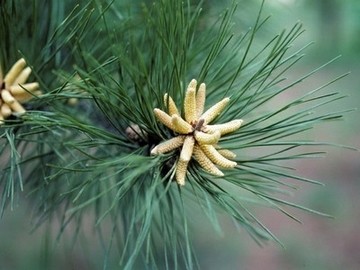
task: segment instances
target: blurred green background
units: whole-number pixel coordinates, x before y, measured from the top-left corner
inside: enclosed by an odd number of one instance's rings
[[[257,215],[284,243],[285,248],[273,243],[260,247],[252,241],[246,233],[235,228],[231,221],[224,217],[222,221],[224,232],[220,235],[215,233],[206,220],[200,220],[193,225],[194,242],[202,269],[265,269],[269,270],[282,269],[344,269],[351,270],[360,269],[360,232],[359,228],[360,214],[359,178],[360,174],[360,152],[329,146],[327,156],[321,159],[297,161],[298,174],[324,182],[325,186],[318,186],[307,184],[299,184],[299,189],[290,200],[333,215],[334,220],[298,211],[292,211],[304,222],[300,225],[274,210],[267,209],[257,209]],[[328,91],[338,91],[351,96],[337,103],[337,110],[356,108],[360,100],[360,0],[267,0],[264,13],[272,16],[267,26],[270,37],[284,28],[290,28],[297,21],[302,21],[306,30],[297,45],[305,44],[311,41],[316,41],[306,52],[307,56],[288,74],[289,80],[295,79],[339,55],[343,56],[296,88],[300,91],[307,91],[323,84],[337,76],[351,71],[350,75],[328,87]],[[31,214],[25,200],[21,200],[14,211],[7,211],[0,223],[0,269],[102,269],[104,253],[96,238],[92,240],[93,230],[89,221],[89,229],[85,223],[83,237],[73,247],[70,233],[55,244],[47,232],[55,238],[58,229],[55,223],[32,232]],[[328,141],[340,144],[344,144],[360,149],[360,120],[359,110],[346,114],[345,120],[320,126],[310,134],[319,141]],[[245,0],[239,2],[238,15],[240,23],[252,24],[260,1]],[[208,8],[216,9],[219,4],[213,1],[205,3]]]

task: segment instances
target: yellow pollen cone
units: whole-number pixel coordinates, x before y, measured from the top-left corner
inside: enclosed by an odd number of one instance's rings
[[[186,122],[191,123],[195,122],[197,120],[196,107],[196,84],[197,84],[196,80],[193,79],[190,83],[188,87],[185,95],[184,104],[184,113]]]
[[[229,103],[230,99],[228,98],[224,98],[224,99],[214,105],[201,115],[200,119],[203,119],[205,125],[209,123],[213,120],[224,110],[225,106]]]

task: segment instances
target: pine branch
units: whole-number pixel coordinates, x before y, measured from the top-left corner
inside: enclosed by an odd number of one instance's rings
[[[150,5],[124,2],[95,0],[74,6],[71,1],[45,4],[50,16],[43,18],[39,15],[40,1],[35,1],[28,11],[15,9],[14,0],[0,7],[1,36],[7,37],[5,47],[1,48],[1,63],[5,71],[21,54],[27,60],[44,94],[31,100],[26,106],[27,113],[22,116],[13,115],[1,125],[0,150],[2,164],[0,182],[2,188],[1,215],[8,204],[13,208],[17,194],[25,190],[38,213],[36,225],[57,218],[61,221],[60,238],[71,221],[76,224],[74,239],[81,229],[84,217],[91,215],[108,258],[113,248],[119,252],[119,264],[122,269],[132,269],[136,266],[167,269],[200,268],[192,242],[190,221],[194,213],[203,212],[217,231],[221,231],[217,214],[225,212],[259,244],[271,239],[281,244],[279,239],[252,213],[252,206],[261,205],[276,209],[294,220],[299,221],[288,208],[295,208],[325,216],[327,215],[279,198],[279,194],[284,195],[297,189],[289,180],[319,184],[316,180],[301,177],[288,164],[294,160],[322,156],[328,143],[304,139],[306,132],[321,123],[341,119],[347,111],[334,111],[331,107],[344,97],[340,92],[327,92],[327,87],[347,75],[342,75],[289,101],[282,101],[279,97],[326,67],[331,61],[291,82],[287,82],[285,76],[303,57],[308,45],[301,48],[292,48],[304,30],[299,23],[265,41],[259,37],[269,18],[262,15],[263,1],[252,28],[241,34],[233,32],[233,18],[237,7],[233,4],[216,19],[209,16],[202,3],[159,0]],[[234,155],[235,168],[224,168],[224,176],[208,174],[194,158],[190,160],[185,172],[186,184],[183,188],[174,182],[181,152],[179,146],[157,156],[150,155],[157,144],[180,135],[177,129],[159,122],[154,112],[154,107],[165,112],[170,111],[170,96],[177,106],[175,114],[198,132],[208,124],[204,119],[196,118],[197,124],[187,120],[189,113],[186,109],[189,99],[186,87],[192,78],[206,85],[205,111],[225,97],[230,97],[230,102],[217,111],[211,124],[219,124],[242,118],[236,129],[220,137],[214,151],[226,148]],[[106,240],[101,229],[109,221],[113,230]],[[31,41],[28,36],[29,31],[36,34]],[[32,20],[31,31],[24,27]],[[22,46],[15,44],[29,44],[29,48]]]

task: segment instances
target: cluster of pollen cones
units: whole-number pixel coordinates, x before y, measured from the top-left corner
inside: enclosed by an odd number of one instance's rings
[[[225,98],[214,105],[204,112],[206,93],[206,87],[203,82],[197,90],[197,82],[194,78],[188,86],[185,96],[184,103],[184,118],[182,118],[176,105],[172,98],[167,94],[164,95],[164,102],[169,112],[167,113],[155,107],[154,114],[159,121],[174,132],[177,136],[160,143],[152,149],[151,154],[155,155],[165,153],[181,147],[181,151],[176,166],[176,171],[175,175],[177,183],[182,186],[185,185],[185,181],[188,165],[192,157],[196,160],[203,169],[212,175],[221,176],[225,174],[217,167],[226,168],[234,168],[237,164],[233,159],[237,156],[232,151],[225,149],[221,149],[218,145],[219,139],[224,135],[235,131],[240,128],[243,120],[239,119],[233,120],[227,123],[210,125],[210,123],[222,112],[231,99]]]
[[[26,66],[26,61],[22,58],[15,63],[4,77],[0,68],[0,124],[2,124],[4,119],[6,119],[14,113],[21,114],[25,113],[25,108],[21,105],[27,102],[35,96],[41,95],[41,91],[39,89],[39,85],[37,82],[27,83],[26,82],[29,77],[31,73],[31,68]]]

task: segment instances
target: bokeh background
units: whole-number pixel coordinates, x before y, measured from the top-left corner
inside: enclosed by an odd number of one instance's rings
[[[335,217],[331,219],[299,211],[293,211],[302,222],[300,224],[277,212],[266,208],[256,210],[257,215],[276,235],[283,242],[284,247],[272,242],[260,247],[247,236],[245,232],[238,229],[226,218],[222,218],[223,234],[216,234],[206,220],[200,219],[193,223],[194,243],[202,269],[214,270],[219,269],[265,269],[269,270],[282,269],[322,269],[331,270],[344,269],[351,270],[360,269],[360,181],[360,152],[338,147],[328,147],[326,157],[320,159],[296,161],[298,174],[323,182],[324,186],[299,183],[299,189],[290,200],[302,205],[331,214]],[[319,86],[344,73],[351,72],[347,77],[329,86],[327,91],[338,91],[350,97],[337,103],[333,110],[345,110],[359,107],[360,95],[360,0],[268,0],[265,5],[264,13],[272,16],[266,27],[270,37],[284,28],[291,28],[296,21],[303,22],[305,30],[297,45],[304,45],[312,41],[316,42],[306,50],[307,56],[287,75],[289,80],[295,79],[339,55],[341,57],[297,87],[296,91],[305,91]],[[6,212],[0,223],[0,270],[11,269],[102,269],[104,253],[96,239],[92,239],[93,232],[90,221],[88,226],[84,222],[84,233],[74,245],[70,232],[54,245],[54,238],[59,228],[53,223],[32,232],[31,215],[26,199],[21,199],[14,210]],[[328,141],[360,149],[360,112],[355,110],[346,114],[345,120],[324,124],[308,134],[320,141]],[[239,2],[238,15],[239,25],[253,23],[260,1],[243,0]],[[216,1],[210,1],[205,4],[214,11],[220,4]],[[109,261],[109,270],[114,267]]]

